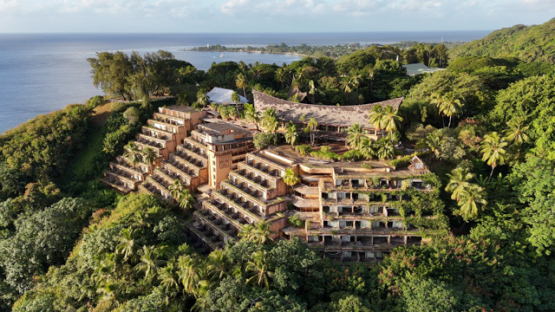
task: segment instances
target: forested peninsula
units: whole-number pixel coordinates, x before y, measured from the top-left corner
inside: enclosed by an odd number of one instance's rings
[[[454,48],[436,45],[432,48],[367,47],[335,55],[307,57],[288,65],[222,62],[203,72],[165,51],[143,54],[104,51],[89,59],[93,75],[92,83],[106,94],[33,119],[0,135],[0,311],[345,311],[555,311],[555,219],[553,214],[555,181],[555,139],[554,135],[555,67],[548,42],[555,42],[555,31],[544,31],[542,42],[521,45],[515,36],[552,28],[553,20],[541,26],[516,26],[502,42],[514,42],[509,53],[500,52],[500,38],[509,31],[496,31],[481,41]],[[315,169],[321,162],[338,168],[356,162],[359,171],[376,169],[371,164],[385,164],[384,174],[413,165],[416,158],[430,170],[421,181],[434,186],[419,193],[406,183],[393,190],[369,178],[376,192],[393,192],[402,200],[394,207],[395,219],[412,221],[414,233],[432,228],[420,246],[401,244],[377,262],[342,262],[323,255],[301,238],[275,237],[265,222],[244,226],[234,242],[212,251],[196,248],[184,226],[200,208],[201,194],[185,190],[180,182],[169,187],[177,201],[162,200],[159,196],[132,193],[125,196],[100,182],[104,173],[120,154],[132,161],[130,168],[156,166],[151,154],[128,143],[149,128],[148,120],[168,106],[188,112],[209,111],[217,121],[253,125],[257,130],[252,143],[256,150],[283,148],[296,158],[311,157]],[[354,106],[403,98],[399,108],[376,106],[367,112],[369,122],[376,130],[374,139],[357,124],[335,134],[345,139],[339,144],[314,144],[314,140],[330,130],[309,117],[297,123],[282,118],[273,110],[258,111],[253,104],[235,105],[240,94],[253,103],[253,93],[311,107]],[[446,68],[434,73],[408,76],[403,64],[420,62]],[[206,94],[214,87],[232,89],[234,103],[214,104]],[[293,217],[285,220],[292,231],[307,229],[311,223]],[[286,172],[287,186],[295,186],[302,177]],[[344,215],[326,212],[326,222],[343,221]],[[378,196],[379,202],[393,202],[388,196]],[[540,51],[533,58],[529,51]],[[340,184],[339,189],[354,188]]]
[[[519,25],[494,31],[483,39],[473,41],[470,43],[453,48],[450,52],[452,58],[471,56],[484,56],[496,58],[508,58],[512,57],[520,59],[526,62],[543,62],[553,64],[555,61],[555,42],[553,36],[555,29],[555,18],[543,24],[529,26]]]
[[[375,49],[373,50],[385,49],[400,57],[403,62],[412,63],[416,60],[423,62],[424,55],[428,53],[428,58],[445,58],[444,53],[450,48],[463,44],[457,42],[435,43],[425,43],[410,41],[404,41],[396,43],[384,45],[374,44],[362,44],[358,43],[333,45],[327,46],[312,46],[305,44],[290,46],[284,43],[272,45],[264,46],[227,47],[219,44],[202,47],[195,47],[186,51],[209,52],[239,52],[254,53],[285,54],[315,57],[325,57],[338,58],[352,53],[358,50],[362,50]],[[439,66],[436,63],[435,67]]]

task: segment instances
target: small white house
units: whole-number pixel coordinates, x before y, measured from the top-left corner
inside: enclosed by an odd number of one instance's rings
[[[230,104],[232,104],[230,105],[237,104],[232,102],[232,96],[235,91],[232,90],[216,87],[206,94],[209,99],[210,104],[211,103],[215,103],[220,105],[224,104],[226,105]],[[243,104],[248,103],[248,102],[246,98],[240,95],[241,103],[239,104]]]

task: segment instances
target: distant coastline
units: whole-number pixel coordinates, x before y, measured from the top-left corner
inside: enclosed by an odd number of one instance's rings
[[[401,42],[409,40],[421,42],[446,41],[462,41],[466,42],[484,37],[490,31],[429,31],[427,32],[356,32],[334,33],[245,33],[231,34],[227,33],[141,34],[0,34],[0,59],[10,61],[3,63],[0,75],[0,91],[2,98],[2,106],[0,110],[0,133],[16,126],[41,114],[45,114],[63,108],[69,103],[81,103],[85,100],[103,92],[93,86],[88,62],[86,58],[95,56],[95,51],[136,51],[140,53],[153,52],[161,49],[173,52],[177,59],[188,61],[199,70],[208,70],[213,62],[242,61],[248,64],[257,62],[271,64],[291,63],[309,55],[314,55],[309,51],[262,51],[262,47],[275,43],[285,42],[289,47],[298,47],[305,43],[309,46],[335,46],[358,42],[363,46],[372,43],[384,43]],[[223,46],[244,48],[250,45],[253,51],[236,51],[241,53],[233,54],[228,50],[209,53],[197,53],[182,50],[203,46],[207,44],[219,43]],[[222,52],[226,53],[223,58],[218,57]]]
[[[225,53],[223,52],[234,53],[240,53],[261,54],[266,54],[281,55],[285,55],[303,57],[309,56],[310,55],[293,52],[275,52],[259,50],[233,50],[233,48],[225,48],[227,49],[214,50],[210,50],[202,51],[204,50],[186,49],[185,49],[181,51],[188,52],[220,52]]]
[[[451,49],[464,43],[465,42],[429,42],[407,41],[400,41],[388,44],[380,44],[376,43],[366,44],[355,43],[331,45],[309,45],[305,44],[295,45],[288,45],[284,43],[276,44],[272,44],[265,46],[248,46],[230,47],[219,44],[196,47],[180,50],[186,52],[204,52],[223,53],[227,52],[232,53],[271,54],[280,55],[286,55],[302,57],[320,57],[324,56],[336,58],[355,52],[356,50],[365,49],[374,46],[391,46],[404,50],[409,49],[418,44],[422,44],[434,46],[440,43],[445,44],[447,48]]]

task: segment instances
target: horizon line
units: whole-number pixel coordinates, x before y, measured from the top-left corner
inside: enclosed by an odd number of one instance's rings
[[[495,30],[481,29],[475,29],[471,30],[406,30],[384,31],[325,31],[303,32],[228,32],[224,31],[220,32],[151,32],[0,32],[0,35],[8,35],[35,34],[39,35],[44,34],[65,34],[69,35],[71,34],[80,35],[84,34],[109,35],[128,35],[139,34],[143,35],[150,34],[154,35],[167,34],[169,35],[174,34],[341,34],[350,33],[354,34],[377,33],[409,33],[432,32],[442,33],[449,32],[490,32]]]

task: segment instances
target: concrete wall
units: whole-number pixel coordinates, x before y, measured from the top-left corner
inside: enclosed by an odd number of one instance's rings
[[[278,238],[280,235],[280,230],[284,228],[288,225],[288,218],[285,216],[280,219],[272,222],[271,226],[270,224],[270,229],[273,233],[274,232],[271,236],[272,239]]]
[[[208,150],[209,162],[208,166],[210,169],[208,172],[209,178],[208,180],[211,187],[218,188],[221,181],[227,180],[228,174],[232,171],[231,166],[232,166],[231,149],[228,154],[216,156],[214,152]]]

